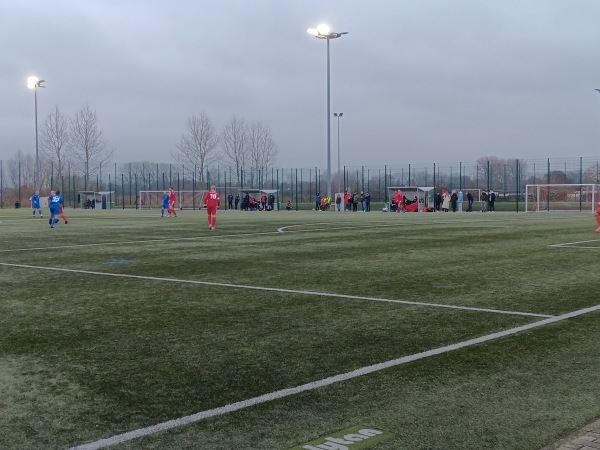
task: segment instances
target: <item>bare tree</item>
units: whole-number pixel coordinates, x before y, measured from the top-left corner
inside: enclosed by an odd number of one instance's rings
[[[269,166],[275,162],[278,152],[277,147],[272,137],[269,127],[265,126],[261,122],[251,123],[247,130],[247,148],[253,174],[257,174],[261,171],[265,172]]]
[[[234,116],[227,125],[226,125],[221,134],[221,146],[224,153],[234,165],[236,172],[238,183],[241,183],[241,172],[243,169],[246,161],[247,145],[247,130],[244,121]]]
[[[96,173],[102,163],[107,162],[114,153],[114,149],[107,151],[105,142],[102,136],[102,132],[98,127],[98,120],[95,112],[90,109],[89,105],[85,105],[75,116],[70,122],[71,148],[73,163],[78,169],[82,171],[88,183],[90,179],[90,176]]]
[[[52,170],[56,175],[56,179],[60,180],[63,174],[67,162],[68,154],[67,156],[70,141],[69,122],[68,117],[62,115],[58,107],[56,105],[54,111],[49,114],[43,122],[41,126],[41,134],[40,138],[41,144],[41,151],[43,158],[52,162]]]
[[[183,166],[194,167],[198,175],[197,180],[200,182],[204,181],[204,173],[205,169],[219,160],[219,156],[216,150],[219,142],[219,136],[210,120],[206,114],[203,113],[198,116],[194,114],[187,119],[186,129],[177,145],[178,152],[172,154],[173,158]]]

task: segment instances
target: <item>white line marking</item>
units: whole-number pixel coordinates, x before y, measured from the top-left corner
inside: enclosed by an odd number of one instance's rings
[[[572,248],[599,248],[597,247],[580,247],[576,245],[578,244],[594,242],[600,242],[600,239],[596,239],[594,240],[590,240],[574,242],[567,243],[553,244],[549,246],[554,247],[567,247],[572,246]]]
[[[544,318],[550,318],[556,316],[541,314],[473,307],[450,305],[381,298],[322,292],[257,286],[192,280],[136,275],[71,269],[52,267],[37,266],[22,264],[6,263],[0,262],[0,266],[73,273],[143,280],[160,281],[211,286],[226,287],[239,289],[288,293],[304,295],[348,299],[400,304],[416,306],[421,306],[470,311],[520,316]]]
[[[364,367],[358,369],[294,387],[280,390],[205,411],[142,428],[86,444],[79,445],[68,450],[95,450],[140,438],[174,428],[179,427],[247,408],[256,405],[269,402],[300,393],[320,388],[408,363],[483,343],[522,332],[579,316],[600,310],[600,305],[595,306],[510,329],[471,339],[454,344]]]

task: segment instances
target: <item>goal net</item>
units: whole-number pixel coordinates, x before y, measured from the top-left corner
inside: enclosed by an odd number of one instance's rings
[[[594,206],[599,199],[600,185],[588,184],[535,184],[533,185],[526,185],[526,194],[525,198],[526,208],[526,212],[595,212]]]
[[[199,209],[202,205],[202,204],[206,190],[198,190],[194,191],[186,190],[176,191],[176,208],[180,210],[183,209]],[[164,191],[140,191],[139,196],[137,200],[139,209],[162,209]]]

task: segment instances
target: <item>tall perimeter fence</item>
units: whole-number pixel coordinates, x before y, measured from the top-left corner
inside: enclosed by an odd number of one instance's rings
[[[271,167],[260,170],[240,170],[222,165],[207,168],[201,172],[194,166],[146,162],[141,163],[114,163],[104,164],[94,169],[88,177],[68,166],[59,174],[52,165],[40,171],[40,196],[46,196],[51,189],[60,189],[65,201],[65,206],[82,207],[81,193],[103,192],[112,208],[140,208],[140,191],[165,191],[171,186],[177,191],[203,191],[215,184],[223,200],[230,194],[235,195],[244,190],[275,190],[276,200],[280,205],[290,201],[294,209],[313,209],[316,194],[327,195],[327,172],[319,168],[281,168]],[[498,195],[498,202],[510,203],[510,210],[524,211],[526,184],[599,184],[600,176],[599,159],[580,157],[579,158],[534,160],[511,159],[470,162],[366,166],[346,166],[338,172],[332,173],[332,195],[348,190],[353,193],[369,192],[373,203],[389,202],[391,188],[408,186],[434,188],[425,192],[432,197],[443,190],[481,191],[493,189]],[[17,202],[23,207],[30,207],[29,199],[34,192],[35,170],[28,164],[14,160],[0,160],[0,208],[14,208]]]

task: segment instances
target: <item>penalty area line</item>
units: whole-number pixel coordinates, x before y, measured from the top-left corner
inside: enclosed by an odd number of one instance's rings
[[[556,316],[542,314],[514,311],[499,310],[495,309],[441,304],[425,302],[420,302],[396,299],[391,299],[343,294],[313,291],[288,289],[260,286],[213,282],[148,276],[72,269],[0,262],[0,266],[51,271],[73,273],[88,275],[96,275],[110,277],[178,283],[222,287],[249,290],[264,291],[313,296],[367,301],[439,308],[490,313],[519,316],[543,318],[550,318]]]
[[[596,306],[580,310],[491,334],[403,357],[364,367],[358,369],[294,387],[280,390],[201,412],[138,429],[93,442],[72,447],[68,450],[95,450],[134,440],[139,438],[201,421],[283,398],[324,387],[412,362],[487,342],[576,317],[600,310],[600,304]]]

